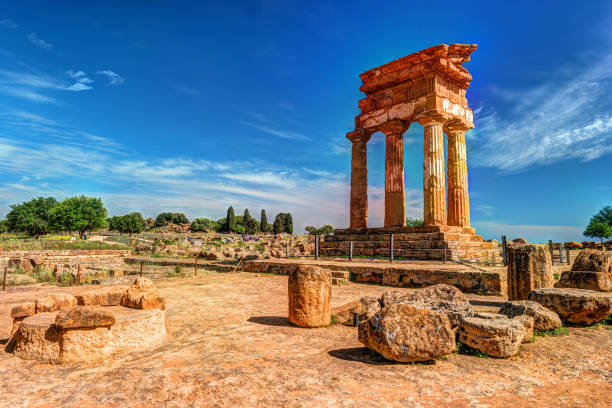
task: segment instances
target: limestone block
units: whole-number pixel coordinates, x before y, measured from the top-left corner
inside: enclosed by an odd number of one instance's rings
[[[369,348],[379,353],[388,359],[396,361],[407,362],[432,360],[451,353],[455,348],[455,334],[446,315],[432,310],[419,308],[406,304],[390,304],[382,309],[371,318],[360,324],[358,332],[358,340]]]
[[[62,329],[85,328],[92,328],[104,326],[109,326],[115,323],[115,318],[114,314],[105,308],[97,306],[78,306],[70,309],[64,309],[58,312],[55,319],[55,326]]]
[[[60,362],[60,334],[54,324],[56,312],[41,312],[25,318],[21,323],[15,343],[14,350],[15,355],[21,358],[29,360],[35,360],[45,362]]]
[[[36,313],[35,302],[26,302],[15,305],[11,310],[11,318],[26,317],[32,315]]]
[[[108,286],[82,292],[75,295],[79,305],[89,305],[112,306],[120,305],[123,294],[126,292],[127,288],[123,286]]]
[[[574,262],[571,269],[573,271],[583,271],[602,272],[607,274],[612,279],[612,254],[605,251],[601,251],[596,249],[584,249],[579,253]]]
[[[520,315],[513,318],[512,320],[520,322],[523,326],[525,330],[524,337],[522,343],[526,343],[530,342],[533,336],[534,328],[534,323],[535,321],[533,317],[525,315]]]
[[[460,325],[458,331],[458,339],[461,343],[495,357],[506,358],[513,356],[518,352],[521,344],[525,337],[526,331],[524,325],[521,321],[510,319],[488,319],[473,317],[468,317],[463,320]]]
[[[563,320],[573,324],[582,325],[589,325],[602,320],[612,313],[612,293],[607,293],[581,289],[565,288],[548,288],[533,290],[529,295],[529,299],[538,302],[543,306],[557,313]]]
[[[41,298],[36,301],[36,313],[49,312],[53,312],[59,310],[63,308],[68,308],[72,307],[77,306],[78,303],[76,297],[70,294],[64,293],[55,293]]]
[[[511,318],[522,315],[527,315],[534,318],[534,330],[541,331],[554,330],[561,327],[562,323],[558,314],[544,307],[537,302],[528,300],[523,300],[521,301],[510,301],[503,304],[499,312]]]
[[[612,279],[609,278],[607,273],[603,272],[585,271],[563,271],[559,281],[554,286],[558,288],[570,288],[583,289],[608,292],[612,287]]]
[[[121,305],[127,307],[138,309],[151,309],[156,308],[164,310],[165,308],[165,298],[160,294],[158,290],[153,284],[151,280],[147,278],[140,277],[135,280],[133,284],[123,295],[121,301]]]
[[[313,266],[301,265],[289,272],[288,277],[289,319],[292,323],[302,327],[314,327],[325,326],[330,323],[331,313],[331,274],[329,270]]]
[[[530,244],[524,245],[519,245],[508,246],[508,273],[507,277],[508,293],[508,300],[525,300],[533,289],[552,287],[554,283],[551,258],[550,253],[547,248]]]

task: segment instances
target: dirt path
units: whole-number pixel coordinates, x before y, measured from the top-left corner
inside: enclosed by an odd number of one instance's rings
[[[23,361],[9,354],[0,353],[0,381],[3,385],[1,407],[242,407],[585,407],[605,407],[612,405],[612,331],[604,328],[570,329],[570,336],[540,338],[534,343],[524,345],[520,355],[507,360],[455,355],[431,365],[396,364],[379,360],[358,342],[355,328],[336,325],[328,328],[305,329],[289,326],[287,319],[287,277],[239,273],[208,273],[197,278],[169,279],[156,282],[167,299],[167,325],[171,336],[165,346],[153,352],[139,353],[93,368],[59,366]],[[37,297],[37,293],[49,288],[30,288],[0,295],[0,339],[9,336],[11,303]],[[366,294],[378,294],[387,289],[376,285],[352,285],[333,288],[333,307]]]

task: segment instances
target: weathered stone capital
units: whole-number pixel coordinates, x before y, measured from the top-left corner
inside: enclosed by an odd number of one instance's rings
[[[397,135],[402,136],[406,132],[411,123],[400,120],[396,119],[396,120],[389,121],[381,125],[378,130],[382,132],[387,136],[393,135]]]
[[[473,126],[471,127],[463,122],[458,120],[452,120],[450,121],[445,123],[444,126],[444,131],[446,134],[457,133],[465,133],[469,130],[473,128]]]
[[[448,121],[448,120],[449,119],[442,115],[436,114],[432,115],[430,115],[421,117],[417,119],[418,123],[425,127],[429,125],[438,124],[442,125]]]
[[[346,138],[350,140],[353,143],[362,142],[367,143],[370,139],[372,134],[373,133],[362,128],[358,128],[353,131],[346,134]]]

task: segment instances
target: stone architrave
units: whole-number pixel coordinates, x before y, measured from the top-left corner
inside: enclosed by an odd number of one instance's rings
[[[425,225],[447,225],[446,191],[444,149],[444,142],[443,127],[444,119],[441,117],[426,117],[418,121],[424,128],[424,154],[423,175],[424,197],[424,221]]]
[[[532,290],[542,288],[549,288],[553,287],[554,281],[550,252],[545,247],[529,244],[525,245],[517,245],[508,247],[508,265],[507,280],[508,300],[526,300]]]
[[[404,163],[403,158],[403,135],[410,125],[397,120],[386,123],[380,130],[386,135],[385,176],[385,208],[384,227],[406,226],[405,205]]]
[[[466,227],[470,227],[470,215],[468,185],[467,162],[465,136],[465,132],[470,129],[459,121],[451,121],[445,125],[445,133],[447,134],[448,166],[448,225],[455,226]]]
[[[349,132],[346,136],[352,143],[351,178],[350,213],[350,228],[361,229],[367,229],[367,223],[368,202],[367,187],[367,144],[372,134],[362,129],[358,129],[352,132]]]
[[[331,271],[314,266],[300,265],[288,274],[288,295],[289,321],[301,327],[315,327],[326,326],[330,324],[331,314]]]

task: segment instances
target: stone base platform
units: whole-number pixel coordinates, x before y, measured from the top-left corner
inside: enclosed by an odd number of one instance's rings
[[[314,265],[334,271],[349,271],[350,281],[401,287],[412,287],[416,288],[439,284],[449,284],[455,286],[464,292],[491,295],[506,295],[506,269],[502,267],[481,268],[477,269],[460,264],[431,261],[400,261],[392,263],[374,260],[361,261],[331,260],[312,260],[278,259],[276,260],[260,260],[244,261],[243,270],[247,272],[268,273],[286,275],[300,265]]]
[[[98,363],[118,354],[126,354],[150,349],[159,346],[164,340],[166,336],[165,319],[164,311],[159,309],[140,310],[117,306],[104,307],[116,316],[116,324],[106,327],[75,329],[60,329],[55,326],[55,319],[58,312],[38,313],[25,318],[21,323],[18,334],[16,334],[14,350],[15,355],[24,359],[55,363],[83,363],[87,364]]]
[[[496,243],[490,242],[483,242],[482,236],[476,235],[474,228],[443,226],[423,226],[419,227],[399,227],[356,229],[336,229],[333,235],[328,235],[322,240],[320,252],[322,256],[348,256],[350,242],[353,242],[353,256],[363,256],[372,257],[376,256],[389,257],[390,249],[390,235],[394,234],[394,258],[433,260],[467,260],[487,262],[501,262],[501,256],[500,249]]]

